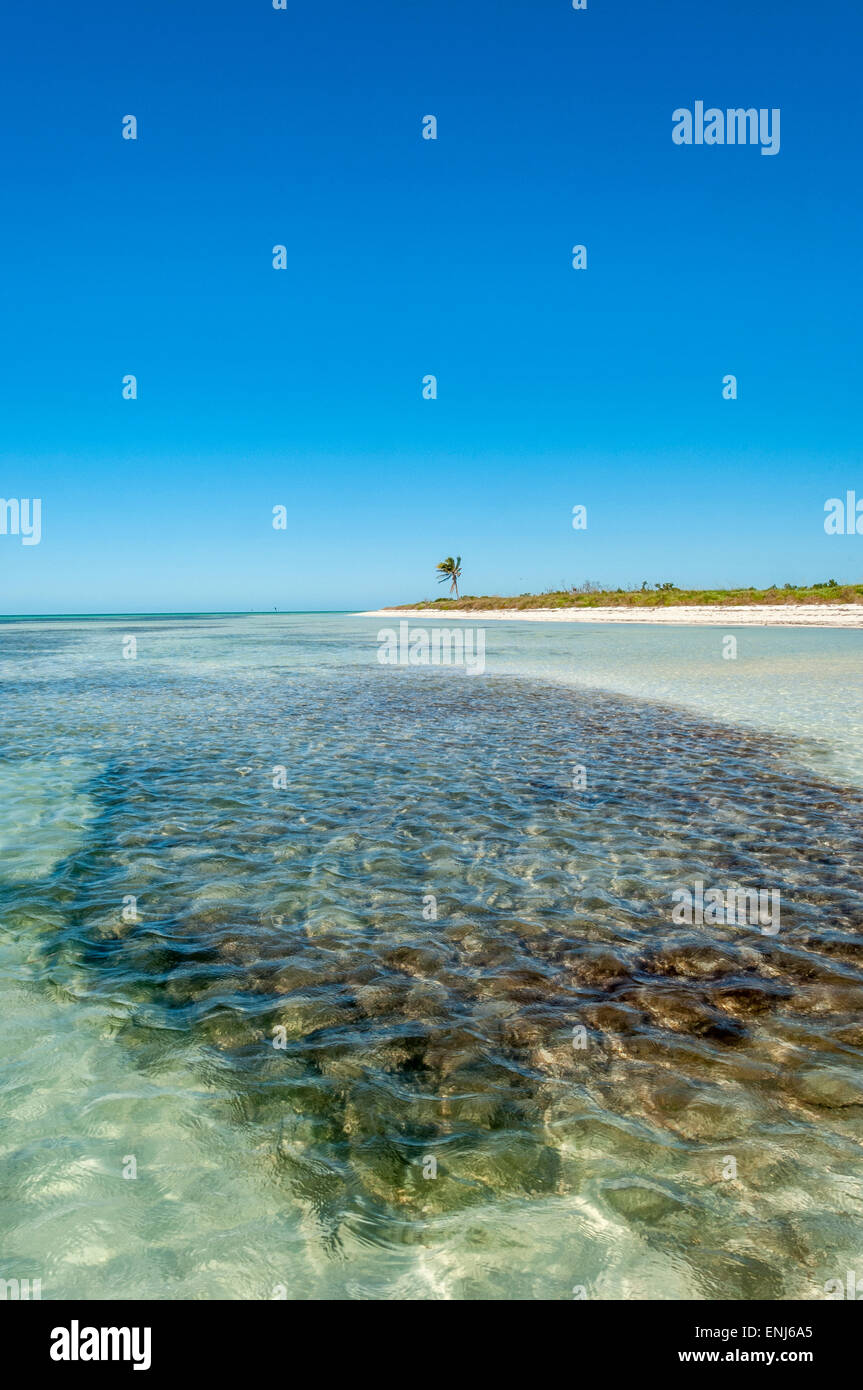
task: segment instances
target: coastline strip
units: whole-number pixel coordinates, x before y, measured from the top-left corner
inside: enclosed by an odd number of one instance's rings
[[[863,604],[837,604],[831,605],[744,605],[716,607],[707,605],[683,606],[582,608],[481,610],[386,608],[355,613],[356,617],[395,618],[412,618],[445,624],[452,619],[480,622],[500,620],[513,621],[662,624],[738,626],[774,626],[842,628],[863,628]]]

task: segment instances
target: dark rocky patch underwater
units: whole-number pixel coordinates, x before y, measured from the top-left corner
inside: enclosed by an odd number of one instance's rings
[[[437,1217],[486,1204],[550,1197],[579,1201],[645,1245],[683,1258],[695,1297],[812,1297],[823,1280],[845,1276],[838,1255],[863,1214],[860,1141],[863,1136],[863,794],[819,780],[795,764],[793,742],[707,723],[682,711],[522,679],[465,678],[463,673],[352,668],[347,671],[138,679],[119,700],[113,677],[84,691],[42,689],[79,748],[98,742],[104,769],[89,789],[100,807],[82,847],[41,880],[4,886],[0,906],[7,928],[41,933],[41,984],[67,998],[111,1000],[123,1020],[116,1039],[155,1077],[167,1060],[187,1051],[260,1161],[261,1177],[316,1214],[321,1240],[336,1259],[346,1232],[374,1245],[432,1244]],[[775,937],[745,925],[674,925],[671,893],[694,882],[781,890],[781,928]],[[575,766],[585,767],[586,788],[573,789]],[[122,920],[131,894],[139,920]]]

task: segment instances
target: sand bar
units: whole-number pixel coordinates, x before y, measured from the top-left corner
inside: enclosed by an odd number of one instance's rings
[[[411,618],[442,623],[457,619],[479,622],[498,620],[518,621],[665,624],[738,626],[771,626],[863,628],[863,604],[807,605],[773,605],[620,607],[478,610],[443,610],[388,608],[359,613],[354,616],[385,618]]]

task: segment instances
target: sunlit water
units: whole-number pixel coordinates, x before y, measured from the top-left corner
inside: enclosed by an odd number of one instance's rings
[[[488,624],[486,673],[379,665],[375,636],[384,619],[276,617],[0,623],[0,1278],[42,1278],[43,1298],[552,1298],[823,1298],[825,1281],[863,1272],[863,892],[863,719],[860,699],[863,632],[740,629],[737,660],[724,660],[719,630]],[[696,881],[782,890],[781,928],[674,925],[671,893]],[[123,659],[125,636],[137,635],[137,657]]]

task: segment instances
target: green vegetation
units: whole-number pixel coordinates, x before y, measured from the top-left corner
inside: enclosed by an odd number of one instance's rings
[[[863,604],[863,584],[841,584],[832,579],[824,582],[798,586],[786,584],[782,587],[696,590],[679,589],[669,581],[651,586],[646,582],[638,589],[607,589],[592,583],[535,594],[526,593],[516,597],[492,595],[440,599],[399,606],[438,611],[500,609],[685,606],[689,605],[730,606],[812,604]]]

